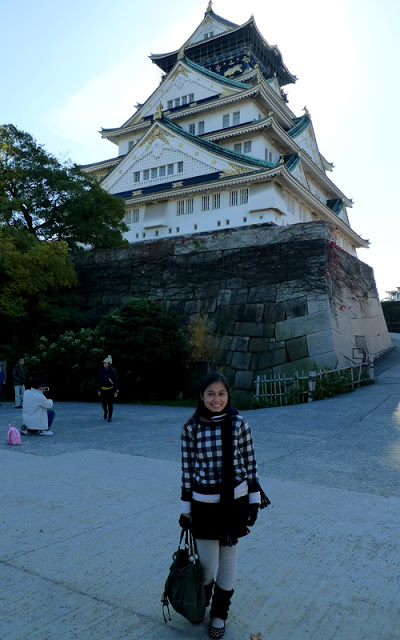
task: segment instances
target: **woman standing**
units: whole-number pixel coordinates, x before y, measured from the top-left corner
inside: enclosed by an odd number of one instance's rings
[[[104,420],[108,418],[108,422],[112,422],[113,408],[114,398],[118,396],[117,377],[116,372],[111,365],[112,365],[112,358],[110,354],[103,360],[103,367],[100,371],[98,382],[98,394],[101,398],[102,405],[104,412]]]
[[[210,638],[221,638],[225,631],[225,624],[236,578],[238,547],[238,540],[249,533],[248,527],[256,521],[260,500],[260,490],[250,428],[236,410],[230,407],[229,388],[225,377],[218,373],[211,373],[204,378],[201,384],[197,410],[184,426],[182,434],[182,495],[180,525],[185,529],[191,528],[197,544],[200,561],[204,572],[204,584],[207,603],[212,599],[209,632]]]

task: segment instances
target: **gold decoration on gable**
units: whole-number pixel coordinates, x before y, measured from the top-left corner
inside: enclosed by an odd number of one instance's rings
[[[227,177],[236,175],[240,175],[253,172],[256,169],[252,167],[245,167],[237,165],[233,165],[232,163],[228,163],[230,169],[226,169],[221,171],[220,174],[221,177]]]
[[[153,130],[145,141],[147,145],[146,147],[146,151],[148,150],[155,140],[159,139],[163,142],[168,145],[170,144],[169,142],[167,133],[162,129],[158,127]]]
[[[172,183],[172,188],[176,188],[184,186],[183,185],[183,181],[180,181]]]
[[[137,196],[142,195],[142,189],[137,190],[133,191],[132,192],[132,196]]]

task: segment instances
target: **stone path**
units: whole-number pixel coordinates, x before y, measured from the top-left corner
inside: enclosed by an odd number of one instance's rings
[[[113,424],[104,423],[99,404],[57,403],[53,438],[26,437],[19,448],[4,443],[8,421],[18,427],[21,413],[8,402],[0,407],[0,484],[2,492],[0,519],[0,640],[195,640],[207,637],[206,625],[192,626],[172,610],[169,624],[163,622],[160,598],[170,561],[178,540],[179,482],[179,434],[189,409],[117,404]],[[346,395],[307,405],[245,412],[253,431],[262,485],[273,505],[261,514],[249,537],[241,542],[238,579],[225,639],[250,640],[250,633],[261,633],[265,640],[398,640],[400,593],[400,342],[378,365],[377,384]]]

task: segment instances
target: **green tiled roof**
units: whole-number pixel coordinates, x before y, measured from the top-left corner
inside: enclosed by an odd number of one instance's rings
[[[162,117],[158,122],[160,122],[171,130],[199,146],[213,153],[223,156],[227,159],[254,167],[268,169],[276,167],[279,163],[271,163],[232,151],[210,141],[205,140],[184,130],[178,125],[170,120],[164,115]]]
[[[293,139],[299,135],[311,124],[311,120],[308,114],[304,114],[306,115],[296,118],[294,118],[293,121],[295,123],[293,127],[286,132],[290,135]]]

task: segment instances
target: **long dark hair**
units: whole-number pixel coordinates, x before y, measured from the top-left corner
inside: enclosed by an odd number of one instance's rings
[[[211,385],[217,382],[221,382],[225,387],[228,395],[228,399],[227,406],[231,406],[231,401],[229,384],[225,376],[217,372],[212,372],[205,375],[202,379],[200,383],[197,407],[192,417],[196,419],[203,414],[206,409],[204,402],[201,396],[203,396],[206,389]]]

